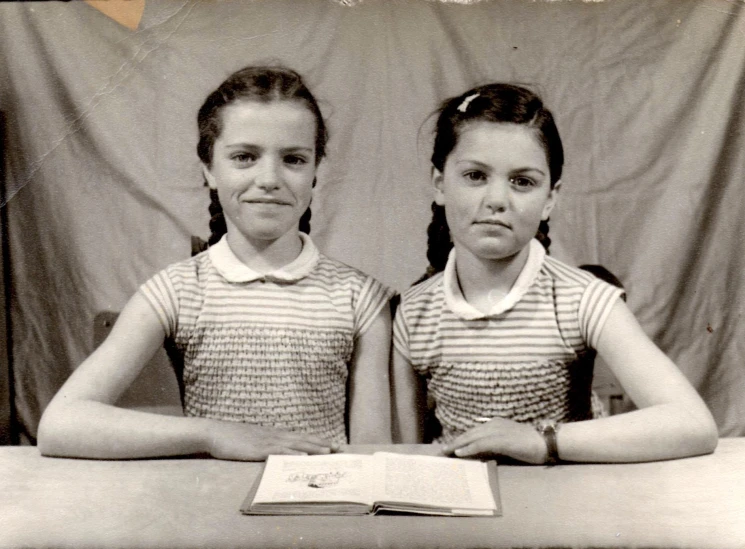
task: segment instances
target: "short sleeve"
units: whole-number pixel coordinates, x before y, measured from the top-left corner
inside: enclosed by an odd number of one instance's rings
[[[617,299],[621,298],[624,294],[623,290],[598,279],[594,279],[587,286],[580,300],[578,315],[580,332],[589,347],[596,348],[599,336],[610,312]]]
[[[176,332],[178,313],[178,299],[176,290],[169,274],[168,268],[158,273],[140,287],[139,290],[151,306],[157,315],[165,331],[167,337],[172,337]]]
[[[397,310],[393,326],[393,340],[394,348],[403,356],[408,360],[411,361],[409,342],[409,328],[406,321],[403,304],[400,304]]]
[[[384,306],[387,306],[395,292],[394,292],[372,277],[366,276],[355,304],[355,337],[359,337],[367,330]]]

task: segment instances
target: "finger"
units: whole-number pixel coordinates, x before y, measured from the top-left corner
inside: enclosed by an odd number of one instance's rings
[[[458,457],[474,457],[483,454],[492,454],[496,453],[494,449],[488,447],[488,442],[483,439],[478,440],[460,447],[454,450],[454,454]]]
[[[443,447],[443,451],[448,454],[454,453],[456,449],[460,448],[469,444],[477,440],[483,436],[480,432],[473,429],[471,429],[462,434],[457,437],[452,441]]]
[[[302,442],[302,443],[314,445],[318,447],[331,448],[333,444],[328,440],[318,436],[300,432],[288,431],[281,431],[281,438],[288,443]]]
[[[308,443],[304,441],[295,441],[287,445],[287,447],[297,451],[304,452],[307,454],[327,454],[331,453],[331,449],[330,445],[326,446],[320,446],[312,443]]]
[[[464,436],[460,437],[451,443],[447,449],[457,456],[471,456],[477,453],[489,452],[493,452],[497,445],[497,440],[492,433],[484,433],[479,436],[473,434],[467,433],[468,436]]]
[[[257,461],[265,461],[269,456],[276,455],[288,455],[307,456],[308,454],[304,452],[291,448],[279,445],[273,447],[265,449],[263,455],[259,455],[248,458],[244,458],[244,460]]]
[[[431,455],[436,456],[447,456],[453,453],[446,451],[446,445],[434,443],[430,445],[430,450],[432,451]]]
[[[291,448],[285,448],[278,452],[284,455],[291,455],[306,456],[309,454],[306,452],[301,451]]]

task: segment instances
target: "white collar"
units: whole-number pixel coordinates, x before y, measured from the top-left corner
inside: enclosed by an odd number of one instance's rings
[[[211,261],[217,270],[227,281],[237,283],[245,283],[260,280],[266,280],[283,283],[296,282],[308,275],[315,267],[319,259],[319,251],[306,233],[298,232],[302,242],[302,248],[299,256],[286,265],[268,273],[260,273],[248,267],[234,253],[227,242],[227,235],[223,236],[218,243],[209,248],[208,253]]]
[[[446,302],[451,311],[462,319],[469,320],[496,316],[510,310],[525,294],[533,283],[541,268],[546,254],[544,247],[534,238],[529,244],[529,254],[526,262],[511,289],[500,301],[493,305],[488,314],[482,312],[466,301],[459,284],[456,271],[455,247],[450,252],[443,275],[443,288]]]

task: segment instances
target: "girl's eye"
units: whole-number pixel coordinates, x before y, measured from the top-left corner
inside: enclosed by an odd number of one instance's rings
[[[513,176],[510,181],[514,186],[521,188],[527,188],[535,186],[536,184],[534,180],[528,177],[522,176]]]
[[[285,162],[288,164],[298,166],[304,165],[308,163],[308,161],[305,157],[297,155],[289,155],[285,157]]]
[[[240,163],[248,163],[252,162],[256,160],[256,155],[252,153],[246,152],[240,152],[232,155],[230,159]]]
[[[486,180],[486,176],[484,172],[476,170],[464,172],[463,176],[467,181],[472,182],[481,182]]]

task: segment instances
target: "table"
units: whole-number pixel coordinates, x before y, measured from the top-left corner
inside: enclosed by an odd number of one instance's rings
[[[275,547],[381,548],[596,547],[745,548],[745,438],[721,439],[714,455],[646,464],[530,466],[500,465],[498,474],[504,513],[501,517],[455,518],[405,516],[323,517],[247,517],[237,511],[260,469],[260,464],[200,459],[168,459],[121,461],[98,461],[41,457],[35,447],[0,447],[0,547],[96,547],[200,548]],[[350,451],[369,453],[374,449],[410,452],[426,451],[426,447],[350,447]]]

